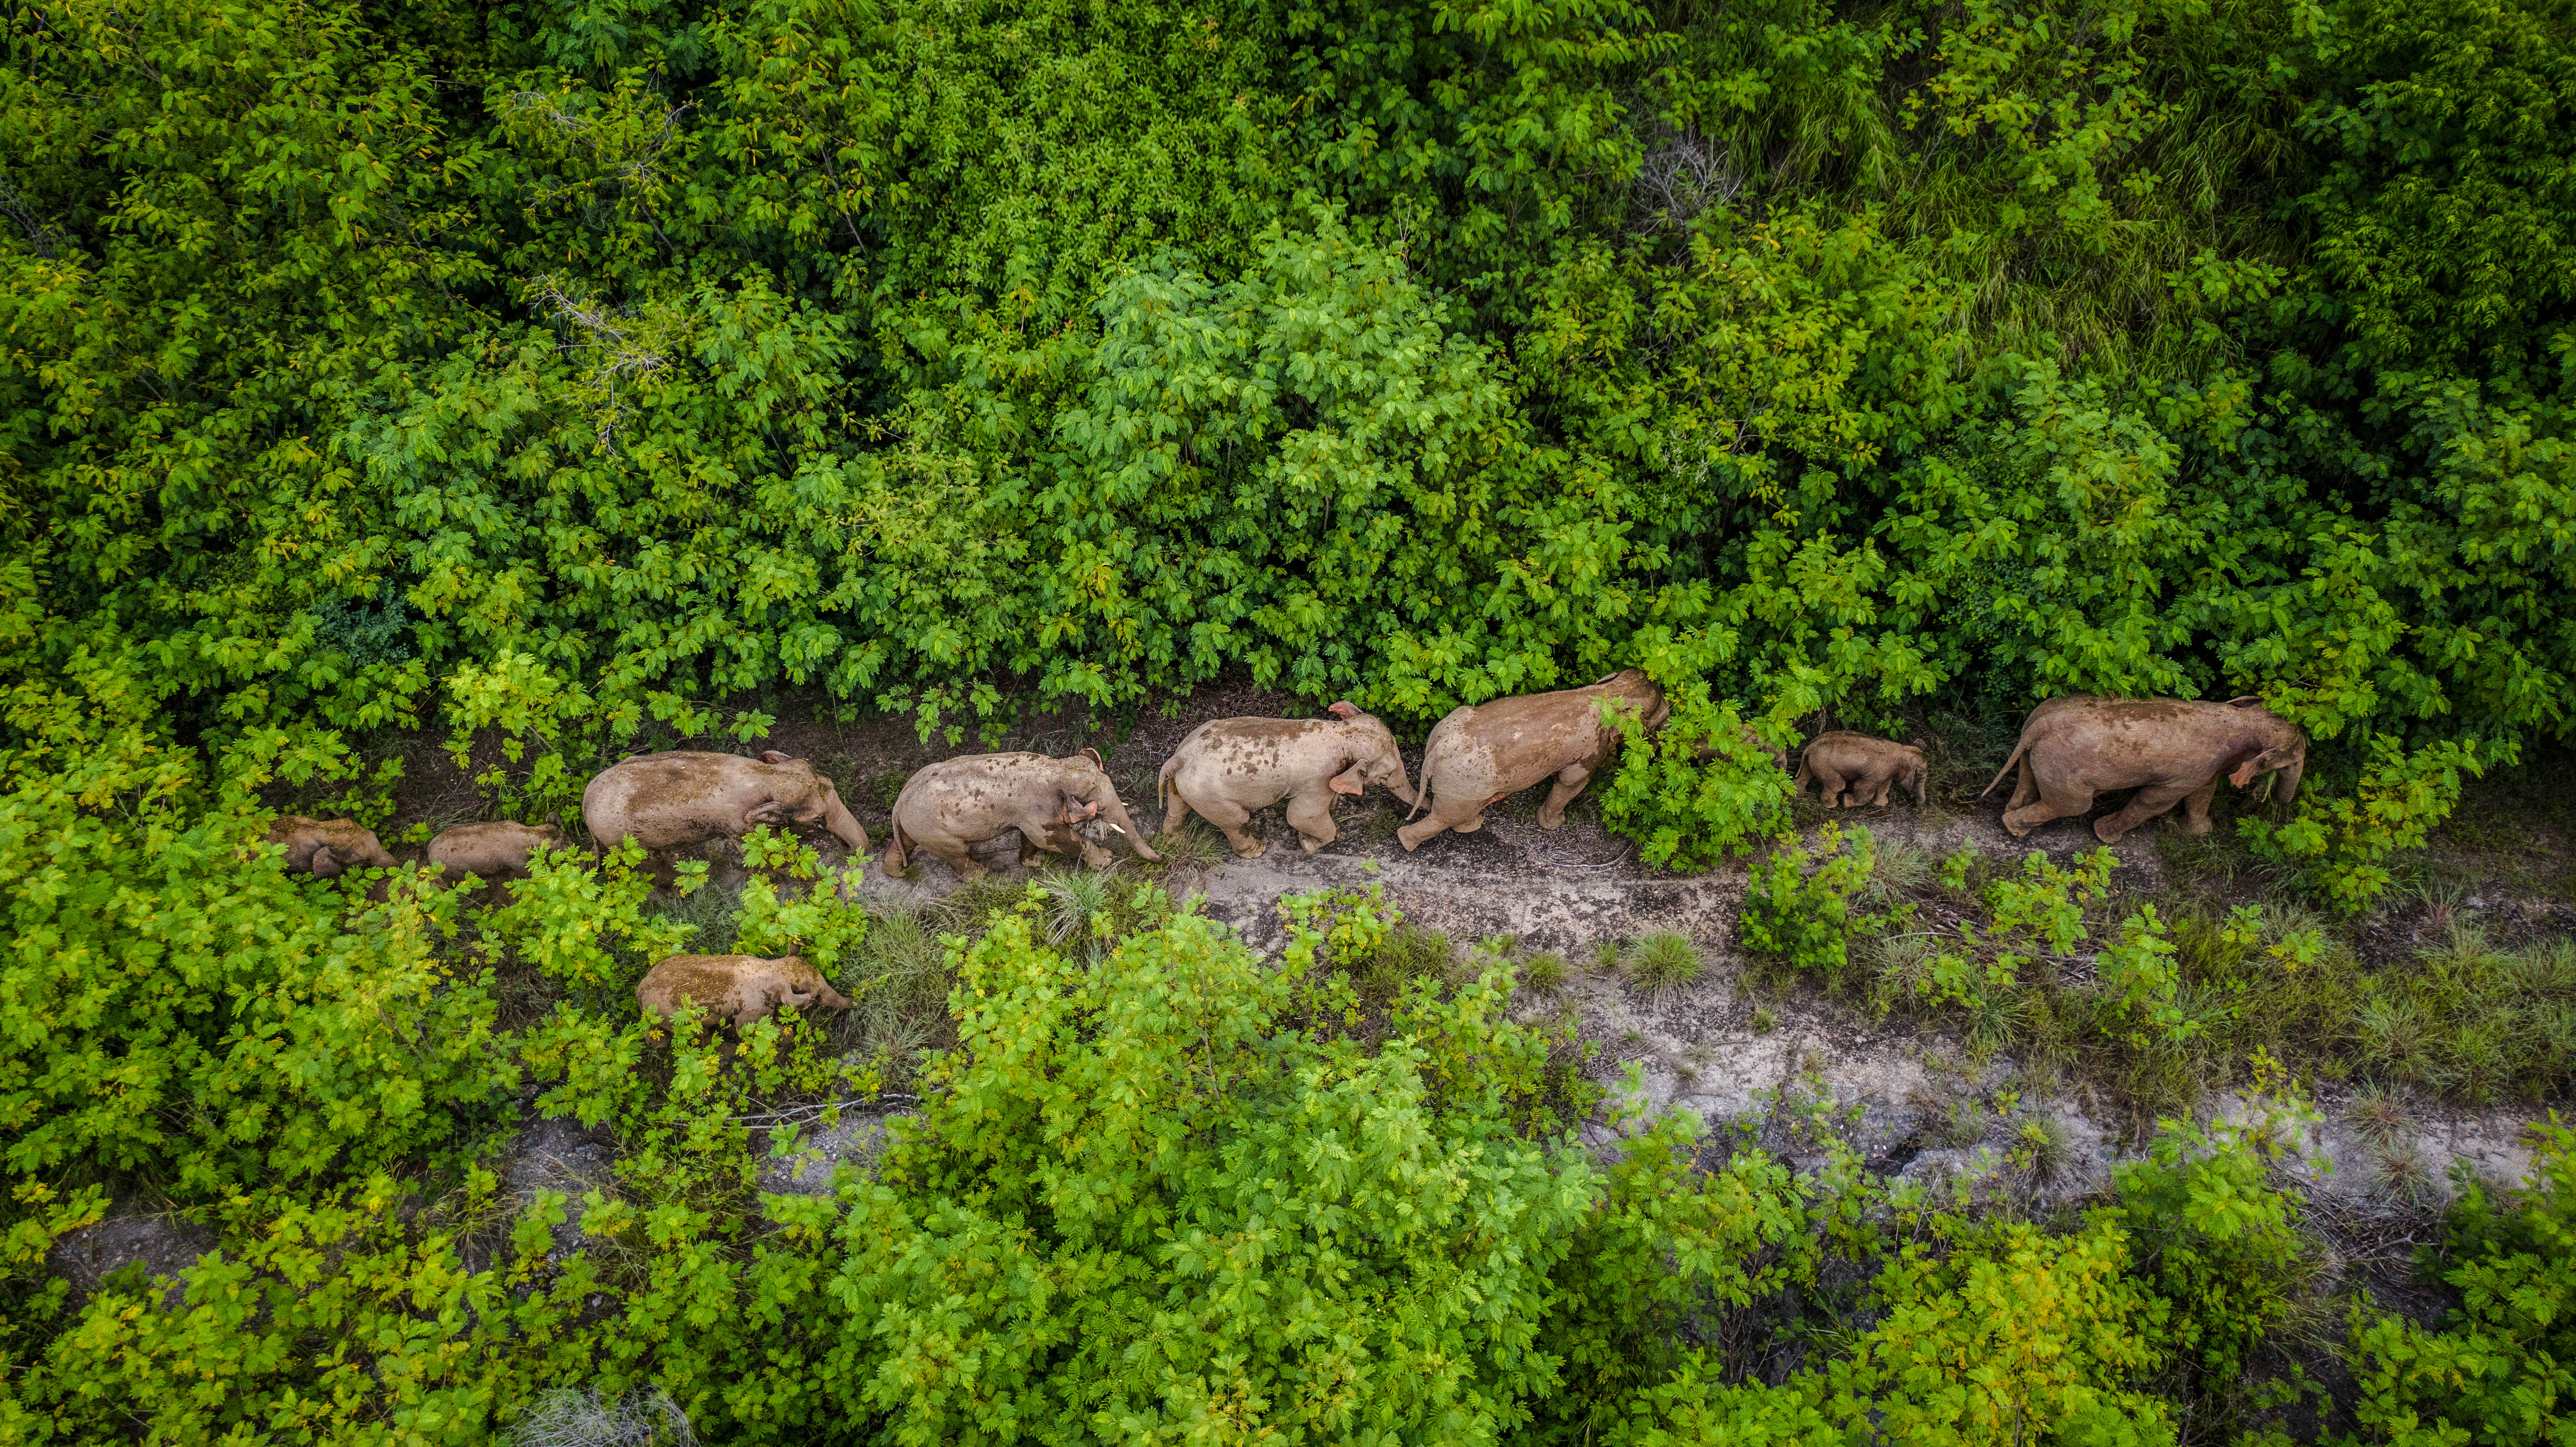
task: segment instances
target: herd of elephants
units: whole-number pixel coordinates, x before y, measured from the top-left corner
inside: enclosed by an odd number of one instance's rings
[[[1413,811],[1397,838],[1410,851],[1442,832],[1480,829],[1486,807],[1546,779],[1554,782],[1536,821],[1551,830],[1623,739],[1609,713],[1631,713],[1650,733],[1664,728],[1671,712],[1658,687],[1634,668],[1584,687],[1507,698],[1452,710],[1429,734],[1417,782],[1409,783],[1396,738],[1383,722],[1343,701],[1315,719],[1239,717],[1211,721],[1189,732],[1159,770],[1156,789],[1169,836],[1195,811],[1216,827],[1239,857],[1258,857],[1265,847],[1243,831],[1253,811],[1280,803],[1309,853],[1334,841],[1333,798],[1381,785]],[[2098,794],[2134,789],[2127,805],[2093,824],[2104,843],[2183,803],[2187,829],[2206,834],[2210,804],[2222,778],[2244,789],[2260,774],[2277,774],[2284,802],[2294,796],[2304,764],[2305,736],[2251,696],[2221,702],[2066,695],[2038,705],[1989,792],[2018,766],[2021,775],[2001,821],[2016,837],[2047,821],[2089,813]],[[900,791],[881,868],[899,878],[914,849],[939,857],[963,880],[987,873],[969,850],[1017,831],[1023,863],[1037,850],[1078,857],[1096,869],[1112,862],[1104,843],[1121,835],[1141,859],[1157,859],[1116,792],[1100,754],[1087,748],[1063,757],[1018,752],[954,757],[919,768]],[[810,760],[671,750],[626,757],[590,779],[581,805],[593,841],[638,843],[664,872],[675,854],[766,827],[829,831],[855,856],[869,851],[867,834]],[[638,989],[645,1010],[670,1016],[685,1002],[744,1026],[784,1006],[845,1008],[850,1004],[798,956],[679,955],[656,964]],[[1885,805],[1893,788],[1925,802],[1927,765],[1921,748],[1850,732],[1823,732],[1804,746],[1796,784],[1816,783],[1825,805]],[[455,826],[430,841],[425,863],[493,885],[525,878],[533,851],[569,843],[556,827],[496,821]],[[282,816],[269,833],[288,870],[325,876],[397,864],[374,834],[353,821]]]

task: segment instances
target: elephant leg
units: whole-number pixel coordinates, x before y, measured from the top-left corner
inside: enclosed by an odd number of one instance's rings
[[[1536,822],[1543,830],[1554,830],[1562,825],[1566,807],[1584,790],[1591,776],[1591,770],[1587,762],[1577,762],[1560,771],[1547,799],[1539,811]]]
[[[1192,812],[1192,806],[1177,786],[1169,789],[1170,801],[1165,822],[1161,831],[1164,836],[1172,836],[1180,829]]]
[[[2009,833],[2017,837],[2025,836],[2037,825],[2060,818],[2080,815],[2089,811],[2095,799],[2094,790],[2078,786],[2062,785],[2052,788],[2043,783],[2034,789],[2035,801],[2006,811],[2002,820]]]
[[[2192,793],[2195,785],[2168,785],[2142,786],[2123,809],[2096,822],[2094,832],[2103,843],[2114,843],[2141,824],[2170,810],[2174,804]]]
[[[1397,835],[1399,842],[1409,851],[1416,849],[1423,842],[1444,831],[1471,833],[1482,827],[1482,803],[1467,805],[1447,799],[1435,799],[1430,814],[1400,828]]]
[[[1339,835],[1332,817],[1332,794],[1327,787],[1313,786],[1291,795],[1286,812],[1287,820],[1301,837],[1305,853],[1314,853],[1333,842]]]
[[[953,838],[936,842],[920,839],[913,840],[921,850],[929,853],[945,862],[962,882],[983,878],[989,871],[987,867],[972,857],[963,842]]]
[[[1820,802],[1824,808],[1835,808],[1839,806],[1845,779],[1828,765],[1814,765],[1812,771],[1818,785]]]
[[[1867,802],[1872,807],[1884,807],[1888,802],[1892,774],[1874,771],[1861,787],[1869,796]]]
[[[2007,812],[2026,809],[2041,796],[2035,780],[2035,770],[2026,758],[2019,766],[2015,790],[2007,806]]]
[[[2191,834],[2205,836],[2212,831],[2210,811],[2220,780],[2215,774],[2203,787],[2184,797],[2185,827]]]
[[[1219,830],[1236,856],[1245,859],[1261,858],[1267,847],[1244,830],[1252,814],[1228,800],[1211,799],[1194,806],[1199,814]]]

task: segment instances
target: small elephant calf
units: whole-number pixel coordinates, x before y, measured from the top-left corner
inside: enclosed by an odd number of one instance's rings
[[[1922,748],[1851,732],[1835,731],[1819,735],[1805,747],[1795,782],[1802,794],[1810,778],[1816,779],[1824,807],[1886,805],[1892,785],[1911,790],[1918,808],[1926,802],[1927,766]]]
[[[373,833],[349,819],[319,820],[303,816],[283,815],[268,830],[265,842],[286,845],[285,868],[288,873],[309,873],[324,878],[337,877],[349,868],[395,868],[397,862]]]
[[[678,955],[657,962],[639,985],[636,996],[643,1011],[667,1018],[677,1015],[683,1003],[692,1001],[712,1015],[731,1020],[738,1028],[746,1027],[783,1007],[849,1009],[854,1002],[836,992],[800,955],[770,959],[746,955]]]
[[[561,849],[567,841],[562,831],[554,825],[533,826],[507,821],[465,824],[441,832],[427,847],[426,862],[442,867],[451,880],[469,874],[487,883],[515,882],[528,876],[528,861],[537,849]]]

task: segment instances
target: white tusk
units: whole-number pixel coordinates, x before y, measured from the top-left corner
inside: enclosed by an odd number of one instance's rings
[[[1108,825],[1113,831],[1123,834],[1126,832],[1113,822]]]

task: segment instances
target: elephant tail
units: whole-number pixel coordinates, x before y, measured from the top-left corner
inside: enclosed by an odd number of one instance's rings
[[[1981,799],[1991,792],[2023,759],[2029,748],[2029,740],[2026,738],[2020,741],[1999,772],[1978,797]]]
[[[906,858],[907,838],[900,821],[899,811],[890,826],[890,840],[882,861],[883,872],[889,877],[900,877],[907,866]]]
[[[1794,780],[1795,788],[1802,793],[1810,782],[1811,776],[1808,762],[1802,752]]]
[[[1176,751],[1160,768],[1157,779],[1157,791],[1156,808],[1158,812],[1167,812],[1171,781],[1182,756]]]
[[[1434,755],[1431,747],[1427,744],[1420,772],[1415,782],[1415,794],[1413,803],[1406,816],[1408,821],[1412,820],[1431,799],[1433,784],[1433,765]]]

